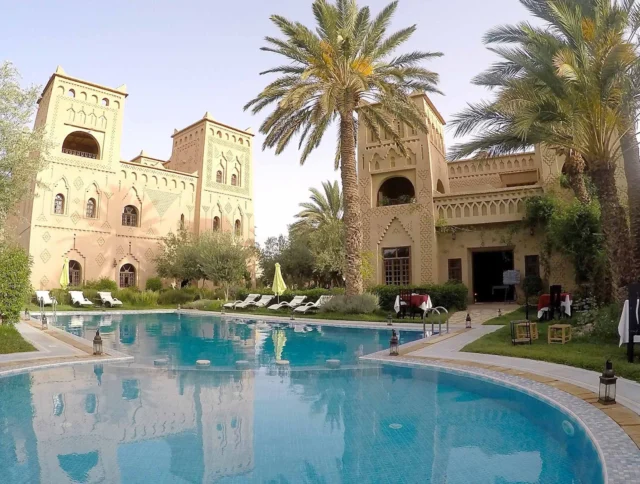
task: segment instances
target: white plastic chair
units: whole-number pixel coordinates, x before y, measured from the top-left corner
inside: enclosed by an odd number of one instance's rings
[[[261,296],[258,294],[250,294],[245,298],[244,302],[243,300],[238,300],[224,304],[223,307],[226,308],[235,309],[237,305],[242,304],[248,304],[249,302],[253,302]]]
[[[122,301],[118,300],[119,299],[113,297],[111,293],[112,292],[98,292],[98,296],[100,297],[102,304],[106,306],[107,307],[120,306],[123,304]]]
[[[324,295],[319,297],[319,299],[314,303],[309,302],[298,307],[293,310],[296,312],[305,313],[310,310],[317,310],[328,301],[334,297],[329,295],[328,295]]]
[[[89,300],[83,295],[82,291],[69,291],[70,296],[72,300],[72,304],[76,306],[92,306],[94,303]]]

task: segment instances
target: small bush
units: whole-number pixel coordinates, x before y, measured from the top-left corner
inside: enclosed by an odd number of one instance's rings
[[[97,291],[109,291],[113,292],[118,290],[118,286],[116,282],[106,277],[103,277],[97,280],[90,280],[85,282],[84,288],[89,289],[93,289]]]
[[[158,303],[164,305],[175,305],[179,304],[183,305],[186,303],[201,299],[212,299],[213,292],[209,290],[189,286],[181,289],[168,289],[161,292],[158,298]]]
[[[24,308],[25,302],[30,295],[31,289],[30,279],[31,271],[31,260],[27,252],[18,246],[10,245],[3,242],[0,245],[0,317],[3,323],[15,323],[19,321],[20,313]]]
[[[378,296],[368,293],[356,296],[345,296],[339,295],[334,297],[321,306],[320,311],[325,312],[348,314],[369,314],[375,312],[379,307],[379,300]]]
[[[159,291],[163,288],[163,284],[161,278],[157,277],[154,277],[147,279],[145,286],[146,290],[151,291]]]
[[[198,299],[200,300],[185,303],[183,307],[183,308],[188,309],[204,310],[206,306],[207,306],[213,302],[212,300],[206,299]]]
[[[612,304],[598,308],[596,306],[592,309],[579,313],[576,319],[577,325],[585,329],[585,334],[589,337],[604,342],[615,342],[619,341],[618,326],[621,310],[620,305]]]
[[[67,290],[64,290],[60,288],[50,290],[50,295],[56,299],[59,304],[67,305],[71,305],[71,298]],[[34,295],[34,301],[37,305],[37,302]]]
[[[370,292],[379,296],[381,308],[386,311],[392,310],[395,300],[401,289],[408,290],[413,290],[426,293],[430,296],[434,307],[443,306],[449,310],[455,308],[459,310],[463,310],[467,308],[467,301],[468,291],[467,287],[463,284],[455,282],[450,282],[440,285],[421,285],[403,286],[381,285],[372,287]]]
[[[140,291],[136,288],[124,288],[116,292],[115,297],[125,303],[129,305],[140,307],[150,307],[158,305],[158,293],[151,291]]]

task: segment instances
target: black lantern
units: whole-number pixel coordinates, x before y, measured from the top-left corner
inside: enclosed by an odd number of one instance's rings
[[[502,315],[501,309],[499,307],[498,312],[498,317],[501,317]]]
[[[471,317],[469,313],[467,313],[466,320],[465,318],[466,324],[465,328],[467,329],[471,329]]]
[[[393,315],[392,313],[388,313],[387,320],[387,325],[390,326],[392,325],[393,321]]]
[[[47,318],[45,314],[42,315],[41,325],[42,329],[47,329],[48,327],[48,323]]]
[[[392,335],[390,341],[390,351],[389,355],[392,356],[398,356],[399,354],[399,339],[395,329],[392,330]]]
[[[93,343],[93,354],[96,355],[102,355],[103,353],[103,348],[102,339],[99,332],[99,328],[94,336]]]
[[[607,405],[616,403],[615,396],[616,398],[616,384],[617,378],[615,375],[612,362],[607,360],[604,372],[600,377],[599,392],[599,397],[598,402]]]

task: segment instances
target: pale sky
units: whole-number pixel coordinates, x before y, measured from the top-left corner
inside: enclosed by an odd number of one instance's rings
[[[207,110],[219,121],[242,129],[252,127],[256,133],[265,113],[255,117],[241,108],[274,77],[259,76],[259,72],[284,62],[276,55],[260,51],[265,35],[278,35],[268,18],[273,13],[314,26],[310,0],[230,0],[134,1],[112,0],[105,2],[67,0],[29,1],[1,0],[0,60],[10,60],[16,65],[26,83],[44,85],[57,66],[61,65],[69,75],[112,87],[127,83],[129,95],[125,107],[121,158],[129,161],[143,149],[151,156],[167,160],[171,151],[171,133],[200,119]],[[481,44],[482,35],[494,25],[517,22],[527,18],[527,13],[516,0],[401,0],[391,30],[417,24],[418,30],[402,50],[442,51],[445,56],[425,65],[441,75],[440,88],[446,96],[431,96],[445,120],[469,103],[488,96],[487,92],[470,84],[470,79],[488,66],[495,57]],[[262,136],[258,134],[254,142],[254,197],[257,241],[285,232],[298,210],[298,203],[307,199],[309,186],[320,186],[322,181],[339,179],[339,173],[334,171],[335,135],[330,131],[318,150],[300,167],[297,143],[292,143],[283,154],[276,156],[271,150],[261,151]],[[361,0],[359,4],[368,4],[375,15],[388,0]],[[445,138],[449,147],[453,138],[450,132]]]

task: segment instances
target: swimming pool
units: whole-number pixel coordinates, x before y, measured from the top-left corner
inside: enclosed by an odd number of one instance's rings
[[[597,451],[580,424],[570,416],[540,400],[510,388],[447,371],[392,366],[362,365],[330,371],[323,366],[326,346],[305,338],[311,331],[290,334],[282,352],[292,361],[290,369],[273,365],[275,346],[264,343],[258,351],[252,341],[255,368],[244,372],[227,367],[238,355],[218,341],[210,351],[191,339],[208,339],[208,335],[184,329],[172,335],[164,324],[150,328],[157,315],[152,318],[125,316],[113,334],[121,352],[137,351],[136,364],[87,365],[50,369],[0,379],[0,466],[4,482],[99,482],[342,483],[395,482],[472,483],[603,483],[603,471]],[[346,337],[338,353],[344,358],[360,351],[359,344],[376,346],[374,333],[331,332],[324,326],[321,334]],[[197,370],[190,363],[195,354],[219,352],[231,352],[208,370]],[[171,352],[175,367],[157,368],[139,363]],[[236,341],[236,329],[226,334],[215,333],[212,339]],[[285,353],[290,340],[301,347],[295,352]],[[324,351],[322,358],[306,355],[315,348]],[[188,318],[189,324],[204,325],[206,321]],[[137,326],[133,332],[119,329],[128,324]]]

